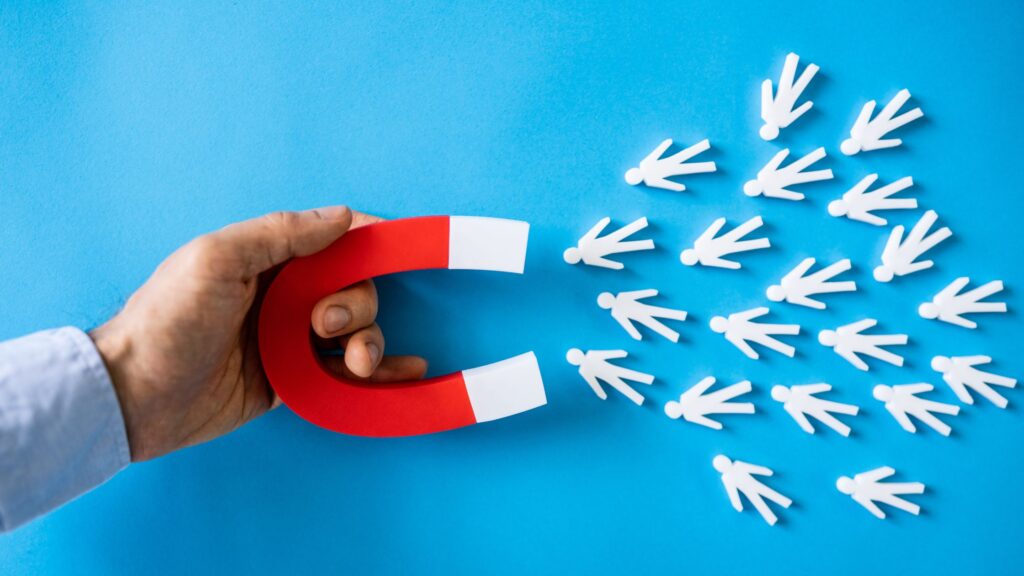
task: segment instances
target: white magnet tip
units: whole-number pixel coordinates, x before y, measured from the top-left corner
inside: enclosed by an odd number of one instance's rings
[[[463,371],[462,374],[473,411],[477,422],[485,422],[502,418],[530,410],[546,404],[546,395],[537,360],[533,352],[528,352],[523,354],[484,366]]]
[[[507,219],[484,217],[451,216],[449,220],[449,269],[462,269],[522,273],[524,269],[528,242],[529,226],[527,222]]]

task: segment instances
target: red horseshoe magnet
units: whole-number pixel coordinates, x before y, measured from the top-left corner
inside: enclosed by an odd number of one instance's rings
[[[290,261],[280,272],[265,295],[259,318],[259,345],[263,366],[269,380],[281,400],[305,420],[330,430],[355,435],[381,437],[415,435],[443,431],[513,415],[547,404],[536,356],[530,352],[491,364],[424,380],[383,384],[354,381],[332,374],[322,365],[310,338],[311,312],[322,297],[358,282],[381,275],[421,269],[465,269],[523,273],[530,224],[525,222],[485,217],[434,216],[387,221],[352,230],[322,252]]]

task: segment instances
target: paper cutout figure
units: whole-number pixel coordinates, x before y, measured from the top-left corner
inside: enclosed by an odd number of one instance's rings
[[[840,477],[837,481],[836,486],[841,493],[851,496],[853,500],[865,508],[879,519],[885,519],[887,514],[874,502],[880,502],[918,516],[920,510],[919,506],[898,496],[904,494],[922,494],[925,489],[925,485],[919,482],[904,483],[886,482],[880,481],[895,475],[895,469],[885,466],[857,474],[852,478],[845,476]]]
[[[642,217],[623,227],[602,237],[597,237],[610,223],[610,217],[605,217],[592,227],[578,242],[577,246],[566,249],[563,256],[565,262],[574,265],[581,261],[587,265],[619,270],[624,268],[623,263],[604,258],[609,255],[651,249],[655,247],[652,239],[629,241],[623,240],[638,231],[647,227],[648,222],[646,217]]]
[[[779,136],[780,129],[787,127],[813,107],[813,102],[808,100],[794,110],[794,105],[819,69],[819,67],[813,63],[806,66],[798,79],[794,81],[799,60],[799,55],[790,52],[786,57],[779,83],[774,98],[772,92],[773,87],[771,79],[765,79],[762,84],[761,103],[761,118],[765,123],[759,130],[760,137],[768,142]]]
[[[908,90],[904,89],[899,91],[875,118],[870,118],[876,106],[876,101],[872,100],[864,105],[850,132],[850,137],[842,142],[840,147],[842,152],[848,156],[856,154],[861,151],[870,151],[898,146],[902,144],[902,140],[897,138],[887,139],[881,139],[888,133],[919,118],[925,116],[919,107],[895,117],[895,115],[911,96]]]
[[[963,403],[973,406],[974,400],[967,388],[970,388],[1000,408],[1004,408],[1008,405],[1008,401],[991,387],[994,386],[1013,388],[1017,385],[1016,379],[980,370],[974,367],[991,363],[992,359],[986,355],[952,357],[936,356],[931,361],[932,369],[942,374],[945,381]]]
[[[803,430],[812,435],[816,431],[807,416],[811,416],[843,436],[848,438],[851,428],[830,414],[834,412],[846,415],[857,415],[859,410],[857,406],[817,398],[816,394],[829,391],[833,388],[827,383],[797,385],[789,387],[777,385],[772,388],[771,395],[773,399],[783,404],[784,408]]]
[[[665,158],[660,157],[672,144],[672,139],[666,139],[639,163],[638,167],[629,169],[625,174],[625,181],[634,186],[642,183],[650,187],[682,192],[686,189],[684,185],[667,178],[672,177],[700,173],[707,173],[717,171],[714,161],[692,163],[686,161],[711,148],[709,140],[705,139],[683,150]]]
[[[737,460],[733,461],[724,455],[716,455],[712,462],[713,466],[721,475],[721,479],[733,507],[737,512],[742,512],[744,508],[740,497],[741,493],[754,507],[768,524],[774,526],[777,522],[777,517],[764,500],[767,499],[785,508],[789,508],[793,501],[778,492],[770,488],[754,477],[754,475],[771,477],[774,473],[771,469]]]
[[[1002,313],[1007,311],[1007,306],[1005,302],[980,302],[985,298],[1003,290],[1003,283],[998,280],[992,281],[966,292],[960,292],[966,287],[970,281],[968,277],[960,277],[953,281],[945,288],[935,295],[932,301],[919,305],[919,315],[924,319],[936,319],[970,329],[976,328],[977,324],[973,321],[963,318],[962,314],[977,313]]]
[[[892,196],[913,185],[913,179],[908,176],[869,192],[867,190],[878,178],[878,174],[871,174],[865,177],[842,196],[828,205],[828,213],[835,217],[845,216],[850,219],[859,221],[878,226],[887,226],[887,220],[872,213],[874,211],[900,209],[916,209],[918,205],[916,198],[891,198]]]
[[[717,380],[710,376],[703,379],[695,385],[682,393],[678,401],[670,401],[666,403],[664,409],[667,416],[672,419],[683,417],[686,421],[717,430],[721,430],[724,426],[719,422],[706,416],[709,414],[755,414],[755,405],[748,402],[728,402],[738,396],[749,393],[752,389],[750,381],[745,380],[718,390],[709,394],[704,394]]]
[[[789,149],[785,149],[777,153],[757,174],[756,179],[745,182],[743,189],[745,195],[752,197],[763,195],[768,198],[775,198],[798,201],[805,198],[804,194],[786,189],[789,186],[831,179],[834,175],[831,169],[818,170],[807,172],[803,170],[827,156],[825,148],[820,147],[801,158],[792,162],[783,168],[779,166],[789,153]]]
[[[819,341],[823,346],[832,347],[837,354],[862,371],[869,371],[869,366],[859,355],[867,355],[897,366],[903,366],[903,357],[882,348],[882,346],[905,345],[908,340],[908,336],[904,334],[892,334],[870,335],[861,333],[877,325],[877,320],[871,319],[865,319],[830,330],[822,330],[818,336]]]
[[[590,386],[596,395],[604,401],[608,397],[599,381],[603,381],[638,405],[643,405],[644,397],[625,382],[627,380],[648,385],[654,382],[654,376],[644,373],[628,369],[612,364],[609,360],[625,358],[629,355],[623,350],[590,350],[585,353],[577,348],[572,348],[566,353],[566,358],[569,363],[579,367],[579,373]]]
[[[686,311],[678,310],[650,305],[640,302],[640,300],[659,295],[656,289],[638,290],[640,291],[621,292],[615,295],[609,292],[600,293],[597,300],[599,307],[611,311],[612,316],[634,340],[642,340],[642,335],[633,323],[637,322],[649,328],[658,334],[673,342],[678,342],[680,334],[656,318],[663,318],[684,321],[688,315]]]
[[[683,265],[692,266],[700,263],[701,265],[731,269],[741,269],[741,264],[734,261],[723,259],[722,256],[747,251],[767,248],[771,245],[768,238],[761,238],[749,240],[741,240],[744,236],[763,225],[763,221],[760,216],[756,216],[720,236],[714,236],[719,232],[726,222],[725,218],[718,218],[708,227],[694,243],[694,247],[682,251],[680,258]]]
[[[897,226],[892,230],[881,257],[882,264],[874,269],[873,275],[878,282],[890,282],[894,276],[904,276],[933,267],[933,260],[917,262],[917,258],[953,234],[948,227],[944,227],[929,235],[927,234],[937,219],[937,213],[930,209],[918,220],[904,241],[903,236],[905,227],[901,225]]]
[[[885,385],[876,385],[873,390],[873,396],[878,400],[884,402],[885,407],[897,421],[904,430],[911,433],[916,433],[916,427],[909,416],[913,416],[945,437],[951,434],[951,427],[933,415],[932,412],[949,415],[957,415],[959,411],[959,406],[924,399],[917,396],[917,394],[933,391],[934,387],[930,384],[924,383],[889,386]]]
[[[772,337],[773,334],[784,335],[798,335],[801,327],[795,324],[771,324],[751,321],[767,314],[771,311],[766,307],[759,307],[741,312],[731,314],[727,317],[716,316],[711,319],[709,324],[712,330],[717,333],[724,334],[726,339],[751,359],[759,359],[759,355],[746,341],[751,341],[792,358],[795,354],[795,348]]]
[[[826,304],[808,297],[817,294],[856,291],[857,287],[855,281],[841,281],[831,282],[827,280],[851,269],[852,265],[850,259],[844,259],[834,263],[814,273],[807,275],[807,271],[815,264],[815,258],[806,258],[791,271],[784,276],[778,285],[772,285],[767,289],[766,294],[769,300],[776,302],[785,301],[789,303],[821,310],[826,309]]]

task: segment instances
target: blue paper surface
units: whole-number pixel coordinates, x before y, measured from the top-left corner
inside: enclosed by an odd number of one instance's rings
[[[928,363],[932,355],[991,354],[995,373],[1024,374],[1017,298],[1024,279],[1021,253],[1024,11],[1018,2],[839,3],[681,2],[646,3],[239,3],[215,2],[91,3],[3,2],[0,16],[0,338],[67,323],[88,328],[107,319],[167,254],[195,235],[269,211],[342,203],[387,217],[458,213],[526,219],[532,226],[526,275],[424,271],[380,280],[381,320],[391,352],[424,354],[436,375],[535,349],[547,384],[549,406],[511,419],[428,437],[371,441],[318,430],[283,408],[223,439],[125,470],[113,482],[0,540],[0,571],[5,574],[558,573],[904,574],[1013,573],[1022,570],[1022,391],[1009,390],[1007,411],[981,400],[952,419],[953,437],[904,433],[870,393],[875,383],[931,382],[938,400],[957,401]],[[956,235],[934,251],[935,269],[882,285],[870,278],[888,231],[826,215],[827,203],[873,171],[886,183],[911,174],[922,210],[893,213],[893,223],[913,224],[924,209],[935,209]],[[767,303],[763,290],[808,255],[825,263],[849,256],[860,292],[829,296],[825,312],[772,303],[773,321],[800,323],[795,360],[769,353],[751,362],[706,325],[710,317]],[[807,92],[815,107],[771,144],[759,140],[759,84],[778,75],[789,50],[822,67]],[[566,266],[560,253],[606,214],[617,226],[647,215],[658,250],[627,255],[625,272]],[[916,307],[959,275],[1006,281],[1010,314],[980,316],[976,332],[919,318]],[[727,417],[721,433],[664,417],[662,405],[708,374],[727,384],[750,378],[758,414]],[[773,248],[741,256],[743,271],[683,267],[677,257],[718,215],[735,224],[762,214]],[[885,100],[907,87],[927,117],[899,131],[905,146],[846,158],[837,149],[864,102]],[[768,394],[772,384],[833,383],[830,398],[863,406],[852,437],[803,433]],[[825,145],[837,179],[805,186],[806,202],[746,198],[741,187],[783,145],[799,156]],[[595,302],[598,292],[658,288],[662,304],[690,311],[678,345],[652,335],[634,343]],[[835,478],[885,465],[928,486],[920,518],[896,511],[880,522],[835,489]],[[665,137],[685,146],[708,137],[719,172],[686,177],[686,193],[629,187],[622,176]],[[775,469],[770,484],[796,502],[771,529],[752,511],[734,513],[710,461],[718,452]],[[876,363],[862,374],[815,341],[816,332],[866,317],[880,318],[879,331],[909,333],[904,369]],[[628,349],[628,366],[657,375],[641,408],[615,393],[602,403],[563,359],[569,347]]]

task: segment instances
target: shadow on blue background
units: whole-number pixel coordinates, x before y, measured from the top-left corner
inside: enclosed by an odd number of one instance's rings
[[[502,421],[435,436],[389,440],[344,437],[312,427],[283,408],[226,438],[127,470],[94,493],[0,540],[3,574],[223,573],[617,573],[655,570],[694,573],[1013,573],[1024,564],[1019,489],[1022,396],[1011,390],[1005,412],[981,401],[952,420],[954,436],[903,433],[869,392],[875,383],[933,382],[937,400],[956,401],[927,363],[933,354],[989,354],[1001,374],[1023,373],[1016,291],[1024,282],[1020,201],[1024,22],[1017,2],[846,5],[664,2],[638,7],[568,3],[258,4],[158,2],[144,5],[4,2],[0,18],[0,338],[67,323],[90,328],[110,316],[168,252],[195,235],[262,212],[343,203],[388,217],[449,213],[524,218],[534,225],[525,276],[426,272],[381,279],[382,319],[391,352],[423,352],[437,374],[536,349],[547,383],[550,406]],[[882,286],[870,278],[887,232],[826,215],[828,202],[873,171],[885,183],[912,174],[922,209],[935,209],[957,237],[935,250],[936,269]],[[764,304],[764,289],[807,255],[826,262],[850,256],[861,292],[831,296],[826,313],[773,303],[772,319],[802,324],[795,361],[773,354],[751,362],[706,327],[711,316]],[[771,144],[757,138],[759,82],[777,75],[789,50],[822,67],[809,92],[815,107]],[[1011,314],[984,318],[973,332],[920,319],[915,308],[957,275],[1006,281]],[[721,433],[665,418],[661,406],[704,376],[753,381],[757,415],[728,417]],[[774,248],[744,256],[742,272],[685,268],[677,256],[718,215],[735,224],[759,213],[764,217]],[[661,289],[662,303],[691,311],[679,345],[652,338],[633,343],[594,302],[599,291]],[[605,214],[620,225],[646,214],[658,250],[627,256],[623,273],[565,266],[560,253]],[[740,187],[783,145],[799,156],[823,144],[837,179],[807,187],[808,200],[796,203],[745,198]],[[904,147],[846,158],[837,149],[864,101],[886,100],[906,86],[927,120],[903,130]],[[879,365],[863,374],[815,342],[816,332],[865,317],[879,317],[881,330],[911,334],[905,369]],[[708,136],[719,173],[689,177],[684,194],[630,187],[621,176],[666,136],[685,146]],[[835,478],[883,465],[928,485],[921,518],[897,513],[879,522],[834,489]],[[776,469],[771,485],[796,501],[772,529],[751,512],[733,513],[710,461],[719,452]],[[772,385],[831,381],[835,399],[863,406],[848,440],[832,433],[803,434],[767,393]],[[562,357],[572,347],[629,349],[628,365],[657,375],[641,408],[616,395],[601,403]],[[913,223],[921,210],[896,213],[894,223]]]

